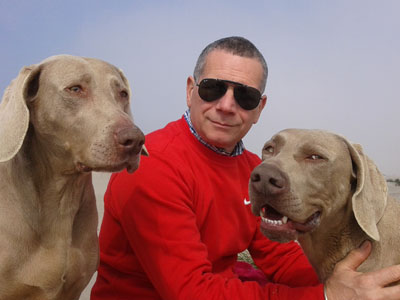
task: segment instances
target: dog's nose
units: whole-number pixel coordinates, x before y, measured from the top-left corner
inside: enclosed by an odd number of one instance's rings
[[[143,133],[138,127],[134,126],[130,126],[130,127],[119,128],[115,133],[115,137],[116,141],[123,151],[127,152],[131,152],[135,154],[138,154],[142,149],[145,139],[145,137]]]
[[[289,181],[287,175],[276,166],[271,164],[263,163],[254,169],[252,173],[251,172],[250,182],[253,187],[260,192],[263,192],[267,194],[273,195],[277,195],[286,192],[289,188]]]

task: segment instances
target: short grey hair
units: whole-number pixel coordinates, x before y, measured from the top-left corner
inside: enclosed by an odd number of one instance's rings
[[[222,50],[231,53],[231,54],[249,58],[253,58],[257,59],[260,63],[263,69],[263,77],[260,83],[260,91],[263,93],[265,89],[268,75],[268,69],[267,64],[263,56],[253,43],[243,37],[235,36],[220,39],[213,42],[204,48],[199,57],[196,64],[193,75],[194,79],[196,80],[201,77],[202,73],[204,70],[206,59],[209,53],[215,50]]]

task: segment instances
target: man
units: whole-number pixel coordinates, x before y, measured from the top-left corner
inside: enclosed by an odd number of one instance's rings
[[[267,68],[264,58],[252,43],[242,37],[232,37],[219,40],[206,47],[198,59],[193,76],[187,79],[187,104],[189,109],[182,118],[147,136],[145,144],[151,156],[143,158],[139,170],[133,174],[123,172],[112,176],[105,197],[105,212],[100,235],[101,260],[97,280],[92,291],[92,299],[190,299],[308,299],[324,299],[324,289],[296,243],[280,244],[268,240],[259,231],[259,218],[252,216],[248,198],[248,181],[251,171],[261,161],[257,156],[245,150],[241,141],[253,124],[257,122],[266,103],[266,96],[262,96],[267,78]],[[355,273],[355,269],[367,257],[370,245],[366,245],[358,250],[353,252],[339,265],[325,287],[329,300],[350,299],[365,299],[374,292],[385,292],[385,299],[400,299],[399,290],[381,289],[384,285],[400,278],[400,267],[381,271],[380,275],[385,275],[385,282],[379,283],[376,275]],[[245,249],[249,250],[255,262],[265,275],[269,283],[261,284],[255,281],[242,281],[235,272],[237,254]]]

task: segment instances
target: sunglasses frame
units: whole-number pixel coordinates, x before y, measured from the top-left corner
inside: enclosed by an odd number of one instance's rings
[[[198,84],[195,80],[196,85],[199,88],[198,93],[201,99],[207,102],[211,102],[215,101],[219,99],[225,95],[228,89],[228,85],[234,85],[234,98],[236,102],[242,109],[247,110],[252,110],[256,108],[259,104],[262,98],[261,92],[257,89],[253,87],[248,86],[244,84],[233,81],[213,78],[204,78]],[[219,96],[215,98],[210,99],[203,96],[200,90],[203,83],[208,82],[206,81],[211,81],[217,83],[223,83],[225,89],[224,93]],[[257,93],[257,104],[255,101],[249,102],[247,97],[246,99],[241,98],[241,93],[237,90],[243,87],[246,91],[250,91],[250,93]],[[245,105],[249,103],[252,105]]]

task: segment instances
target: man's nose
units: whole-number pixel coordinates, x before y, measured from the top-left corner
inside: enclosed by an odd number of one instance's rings
[[[234,96],[234,88],[231,86],[229,86],[225,94],[217,101],[217,105],[216,108],[223,111],[230,112],[234,111],[236,108],[236,104],[237,106]]]

